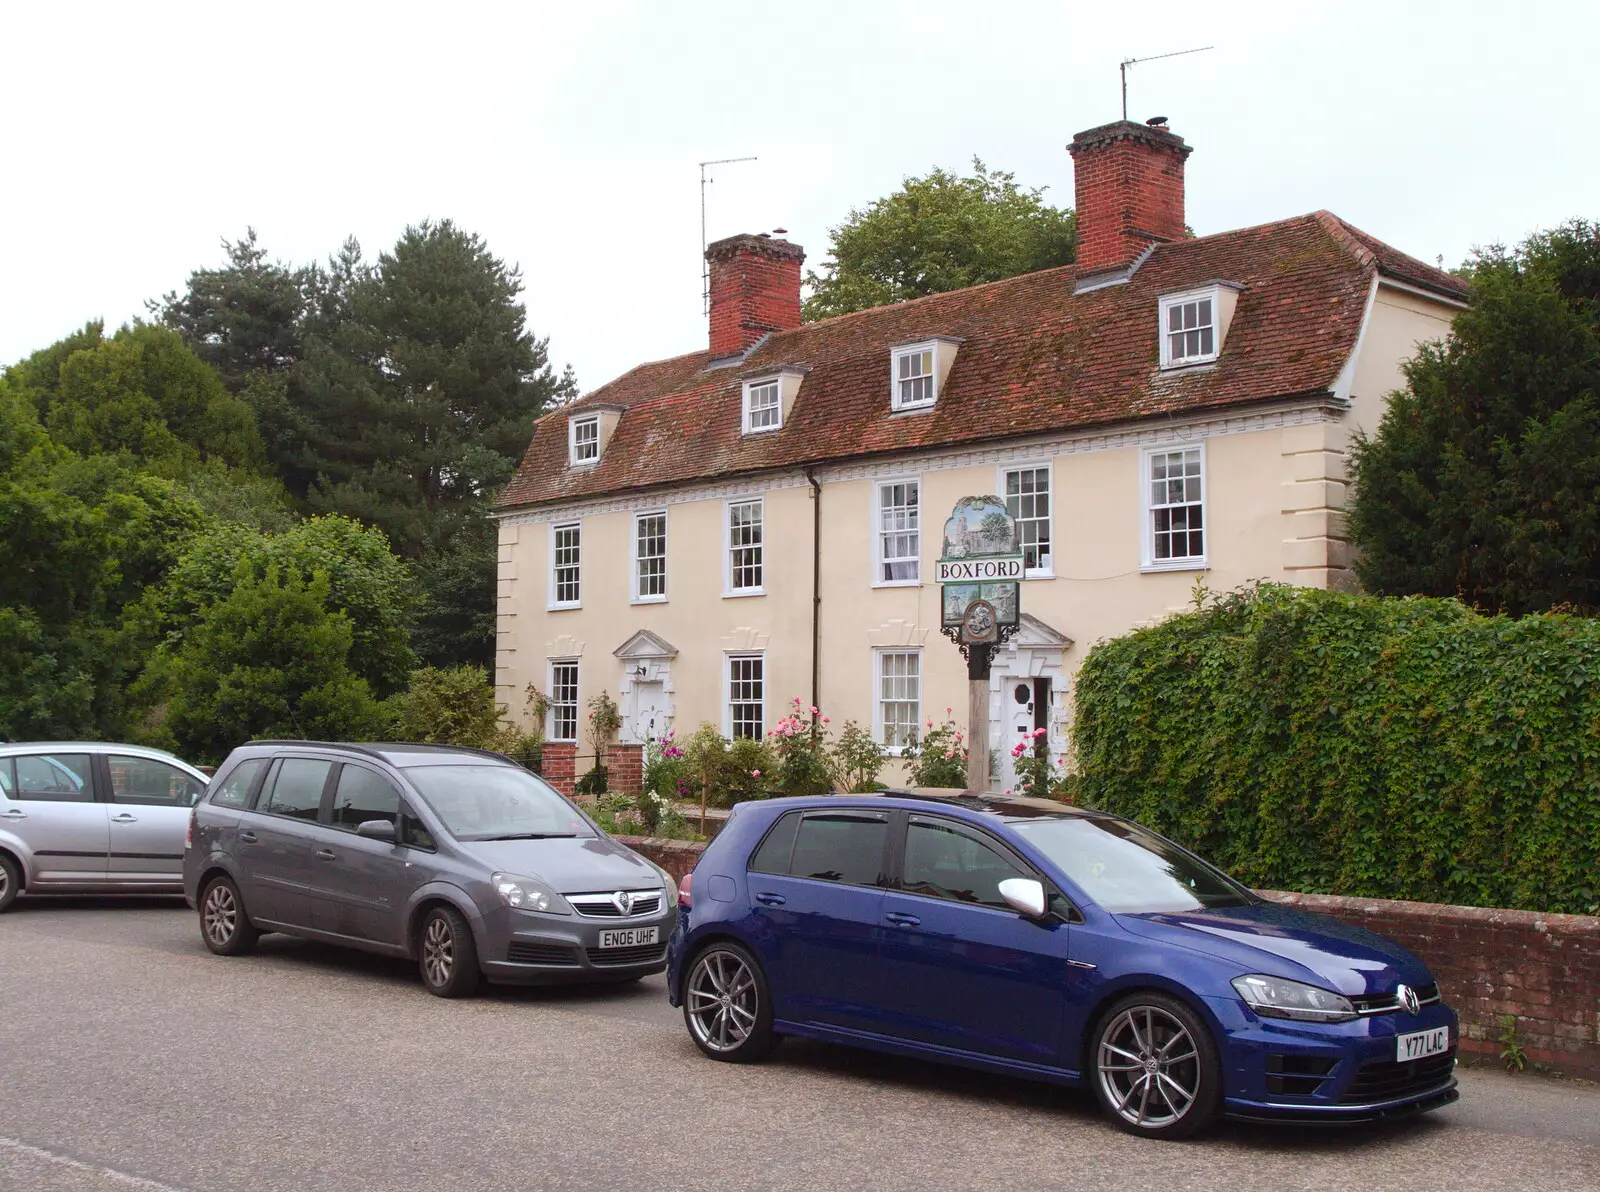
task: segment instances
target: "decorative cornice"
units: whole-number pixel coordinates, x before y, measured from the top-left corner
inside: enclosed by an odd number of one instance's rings
[[[877,457],[849,464],[817,465],[813,470],[821,483],[830,483],[962,468],[1033,462],[1045,456],[1062,456],[1193,441],[1200,439],[1335,421],[1349,405],[1328,394],[1319,394],[1259,407],[1161,420],[1147,419],[1106,430],[1043,435],[963,448],[925,448],[899,455]],[[642,510],[695,501],[759,496],[767,492],[806,486],[803,465],[711,484],[686,486],[668,491],[655,491],[493,515],[506,525],[541,524],[617,512]]]

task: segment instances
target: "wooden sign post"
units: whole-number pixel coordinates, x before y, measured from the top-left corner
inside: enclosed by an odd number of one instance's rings
[[[995,653],[1015,632],[1019,622],[1020,586],[1024,568],[1015,523],[998,495],[965,497],[957,503],[945,525],[942,555],[937,564],[937,579],[941,586],[942,632],[960,647],[968,666],[968,789],[987,790],[990,784],[989,713],[990,670]]]

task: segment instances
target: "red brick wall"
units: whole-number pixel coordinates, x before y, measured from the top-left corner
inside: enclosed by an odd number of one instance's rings
[[[1518,1038],[1530,1060],[1587,1078],[1600,1078],[1600,917],[1261,891],[1265,896],[1368,928],[1405,946],[1427,963],[1462,1020],[1461,1051],[1498,1057],[1504,1015],[1515,1015]]]
[[[618,836],[618,840],[662,867],[678,880],[693,870],[705,848],[702,843],[628,836]]]
[[[577,746],[573,742],[559,743],[545,742],[542,751],[541,776],[563,794],[570,798],[574,793],[576,752]]]
[[[710,353],[714,358],[738,354],[769,332],[796,329],[801,324],[800,295],[803,249],[787,241],[763,236],[740,235],[716,242],[708,247],[710,303]]]
[[[639,793],[642,786],[642,746],[629,744],[613,744],[606,747],[607,783],[608,791],[632,795]]]
[[[1184,236],[1184,162],[1190,150],[1180,138],[1166,131],[1131,122],[1119,122],[1077,134],[1069,148],[1074,160],[1078,267],[1086,272],[1128,263],[1153,241],[1176,240]]]

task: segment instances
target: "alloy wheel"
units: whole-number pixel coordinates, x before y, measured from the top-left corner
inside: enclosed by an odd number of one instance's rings
[[[713,948],[699,957],[689,979],[687,990],[687,1017],[698,1041],[707,1048],[719,1052],[733,1051],[746,1041],[755,1027],[759,1008],[759,996],[755,975],[744,961],[732,953]]]
[[[1160,1007],[1140,1005],[1123,1010],[1101,1035],[1097,1058],[1098,1080],[1111,1108],[1126,1122],[1142,1129],[1158,1129],[1179,1122],[1193,1106],[1200,1091],[1200,1058],[1196,1044],[1184,1024]]]
[[[4,866],[0,866],[0,900],[4,899],[9,890],[10,881],[8,872]]]
[[[203,928],[208,939],[216,946],[223,947],[232,939],[237,929],[239,909],[233,891],[224,883],[219,881],[212,886],[206,895],[203,912]]]
[[[454,968],[455,956],[454,939],[448,921],[441,915],[437,915],[429,920],[424,933],[423,950],[423,966],[425,977],[431,985],[442,986],[448,983]]]

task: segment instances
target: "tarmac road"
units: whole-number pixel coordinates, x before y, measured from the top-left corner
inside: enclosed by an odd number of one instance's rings
[[[791,1040],[768,1063],[742,1068],[700,1058],[664,997],[662,977],[611,990],[499,990],[461,1003],[424,994],[410,966],[273,936],[251,958],[221,959],[204,951],[193,915],[177,901],[24,900],[0,918],[0,1191],[9,1192],[492,1192],[700,1189],[937,1190],[1164,1189],[1284,1192],[1295,1190],[1600,1189],[1600,1091],[1589,1085],[1463,1069],[1461,1103],[1432,1115],[1361,1131],[1314,1132],[1225,1125],[1197,1143],[1163,1144],[1131,1139],[1103,1122],[1087,1094]]]

